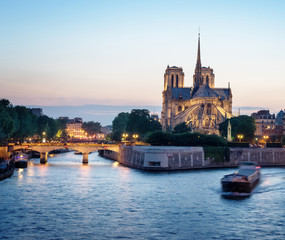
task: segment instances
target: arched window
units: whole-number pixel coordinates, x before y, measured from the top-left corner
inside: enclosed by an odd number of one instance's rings
[[[182,110],[182,106],[178,106],[178,112],[181,112]]]
[[[179,80],[179,76],[177,74],[176,76],[176,87],[178,87]]]
[[[210,126],[210,122],[209,119],[206,119],[205,122],[205,127],[209,127]]]
[[[171,87],[174,87],[174,75],[171,75]]]
[[[206,83],[209,84],[209,76],[207,74],[206,79]]]
[[[207,104],[207,115],[211,115],[211,104]]]

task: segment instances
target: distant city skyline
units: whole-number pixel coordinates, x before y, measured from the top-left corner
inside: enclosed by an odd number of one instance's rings
[[[137,105],[162,106],[163,74],[168,64],[183,67],[185,74],[185,86],[192,86],[197,52],[197,40],[199,26],[201,34],[201,60],[203,66],[211,66],[214,70],[217,87],[226,87],[230,81],[233,94],[233,107],[252,107],[269,109],[272,113],[284,109],[285,95],[285,83],[282,71],[285,57],[284,1],[202,1],[136,1],[58,1],[13,0],[0,2],[0,98],[7,98],[15,105],[63,106],[61,105],[78,106],[89,104],[104,105]]]
[[[43,110],[43,114],[53,118],[66,117],[73,118],[77,117],[81,117],[84,122],[93,121],[100,122],[102,126],[112,125],[112,122],[117,115],[122,112],[131,112],[132,109],[148,109],[151,114],[157,114],[160,118],[161,109],[162,111],[162,106],[132,105],[93,105],[71,106],[47,106],[31,105],[27,105],[27,107],[32,108],[40,108]],[[239,112],[244,115],[251,115],[251,113],[256,112],[262,109],[267,109],[269,108],[247,107],[233,107],[233,114],[237,115]],[[278,112],[270,112],[276,114]]]

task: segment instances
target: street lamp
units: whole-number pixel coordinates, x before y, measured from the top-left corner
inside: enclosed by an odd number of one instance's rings
[[[126,141],[127,139],[128,135],[129,134],[125,133],[121,135],[123,136],[122,141]]]
[[[267,139],[268,141],[269,137],[270,136],[267,135],[263,136],[263,137],[265,141],[265,146],[266,148]]]
[[[244,136],[241,134],[237,135],[237,136],[239,140],[240,143],[241,141],[242,140]]]
[[[42,142],[45,143],[46,141],[45,137],[46,133],[46,132],[41,133],[43,134],[43,137]]]
[[[138,140],[136,139],[140,136],[137,134],[133,134],[133,138],[134,138],[136,142]]]

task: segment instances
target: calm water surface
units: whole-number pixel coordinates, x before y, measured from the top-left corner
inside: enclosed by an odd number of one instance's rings
[[[220,197],[221,191],[220,180],[223,175],[231,173],[234,169],[206,170],[175,172],[152,173],[131,169],[102,158],[95,153],[89,154],[89,165],[82,165],[82,156],[69,153],[50,157],[46,165],[39,164],[39,159],[31,160],[27,169],[16,171],[12,177],[0,182],[0,239],[26,240],[35,239],[285,239],[285,168],[262,168],[262,180],[251,197],[243,200],[230,200]]]

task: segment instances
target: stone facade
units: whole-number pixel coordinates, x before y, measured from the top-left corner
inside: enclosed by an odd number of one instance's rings
[[[230,148],[229,159],[222,161],[205,157],[205,155],[203,147],[177,147],[169,146],[171,147],[153,146],[121,146],[118,155],[118,162],[124,165],[134,168],[145,170],[159,171],[166,170],[180,170],[214,168],[237,167],[241,161],[253,161],[262,166],[285,166],[285,148],[266,148],[262,149],[258,148]],[[104,153],[103,156],[108,157],[109,155]]]
[[[202,67],[200,56],[200,38],[199,36],[198,45],[198,49],[197,62],[194,76],[193,77],[193,87],[184,87],[184,73],[182,68],[174,66],[172,67],[167,67],[164,76],[164,82],[163,99],[161,117],[162,130],[171,131],[176,125],[184,122],[195,131],[212,134],[218,134],[218,125],[226,119],[232,117],[232,95],[230,87],[226,88],[214,88],[215,84],[215,76],[212,68],[208,67]]]
[[[255,136],[259,137],[270,136],[268,137],[275,136],[280,136],[285,135],[285,117],[284,112],[282,109],[275,117],[275,114],[271,114],[269,110],[261,110],[256,113],[254,113],[250,116],[254,117],[256,126]]]

